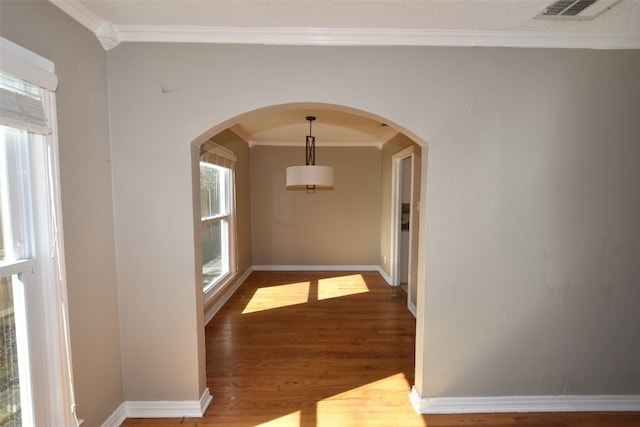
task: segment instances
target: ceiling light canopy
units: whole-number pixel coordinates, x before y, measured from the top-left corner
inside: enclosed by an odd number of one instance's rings
[[[288,167],[286,171],[286,184],[288,188],[304,187],[308,190],[313,190],[317,187],[334,187],[334,174],[333,167],[315,165],[315,138],[312,134],[312,122],[317,118],[314,116],[307,116],[306,118],[309,122],[309,135],[306,136],[305,146],[306,156],[306,164],[303,166],[296,166]]]

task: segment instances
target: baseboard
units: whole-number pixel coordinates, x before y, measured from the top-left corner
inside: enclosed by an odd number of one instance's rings
[[[417,317],[417,310],[416,305],[412,303],[409,300],[408,304],[408,308],[410,312],[411,312],[414,317]]]
[[[512,396],[490,397],[449,397],[421,398],[414,386],[409,397],[417,413],[424,414],[471,413],[505,413],[528,412],[582,412],[605,411],[640,411],[640,395],[596,395],[574,396]]]
[[[375,265],[253,265],[253,271],[378,271],[379,266]]]
[[[391,280],[391,278],[387,272],[380,266],[379,267],[378,265],[377,270],[379,273],[383,278],[390,286],[395,286],[390,284],[393,282]]]
[[[124,401],[109,418],[103,423],[101,427],[118,427],[128,418],[170,418],[193,417],[202,417],[205,413],[210,403],[212,398],[208,388],[206,388],[198,401]]]
[[[109,418],[102,423],[101,427],[119,427],[125,421],[127,417],[126,408],[126,403],[128,402],[123,402],[111,415]]]
[[[253,265],[253,271],[379,271],[380,267],[376,265]]]
[[[205,309],[204,318],[204,322],[205,326],[210,322],[217,313],[231,297],[248,277],[254,269],[250,267],[227,288],[222,291],[219,298],[212,304]]]

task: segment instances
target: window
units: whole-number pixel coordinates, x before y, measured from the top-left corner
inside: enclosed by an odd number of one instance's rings
[[[0,328],[4,344],[0,350],[0,419],[3,425],[23,425],[22,418],[27,426],[32,418],[30,368],[25,292],[33,286],[34,252],[32,237],[34,227],[30,206],[32,195],[27,144],[22,142],[29,138],[26,132],[10,128],[0,125],[0,269]]]
[[[57,82],[52,63],[0,37],[2,61],[0,72],[0,333],[4,336],[0,354],[0,425],[18,426],[53,425],[67,427],[78,424],[75,411],[66,318],[66,291],[60,215],[57,138],[56,140],[55,90]]]
[[[200,186],[202,261],[203,288],[206,295],[210,297],[214,295],[218,286],[226,281],[236,272],[235,259],[235,190],[233,165],[235,158],[232,153],[218,146],[208,143],[203,148],[200,165]]]

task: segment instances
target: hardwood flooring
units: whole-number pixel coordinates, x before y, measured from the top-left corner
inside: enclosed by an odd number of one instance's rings
[[[640,413],[573,413],[424,415],[416,414],[408,399],[414,371],[415,320],[406,308],[406,295],[397,288],[389,287],[378,273],[254,272],[206,328],[207,380],[213,399],[204,417],[176,419],[127,419],[123,426],[193,427],[304,426],[368,426],[395,427],[498,426],[508,425],[550,427],[640,426]]]

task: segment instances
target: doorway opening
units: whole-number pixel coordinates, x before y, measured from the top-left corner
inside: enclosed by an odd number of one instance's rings
[[[415,317],[417,313],[417,268],[418,214],[419,186],[416,172],[419,168],[419,158],[414,151],[414,146],[410,146],[392,156],[392,191],[391,240],[392,244],[391,251],[391,277],[393,286],[400,286],[407,293],[407,306],[409,310]]]

